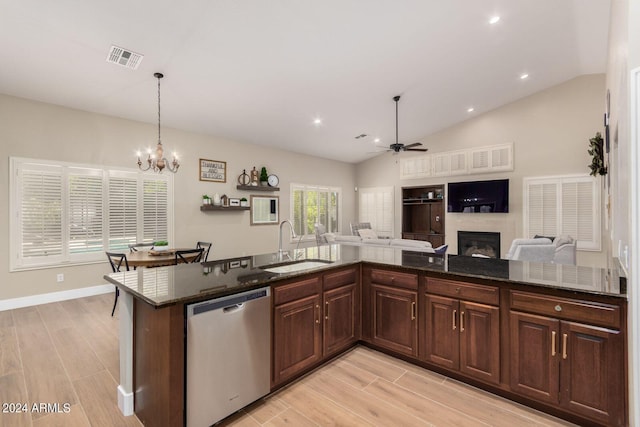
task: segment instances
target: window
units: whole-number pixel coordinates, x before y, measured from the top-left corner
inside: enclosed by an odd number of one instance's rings
[[[172,224],[170,204],[172,189],[172,178],[167,175],[149,175],[136,171],[108,169],[104,167],[17,158],[11,158],[10,243],[10,271],[102,261],[106,250],[115,251],[128,250],[129,243],[168,240],[172,232]]]
[[[379,236],[394,237],[394,187],[359,188],[359,222],[369,222],[372,228]]]
[[[601,250],[600,197],[600,181],[591,176],[575,176],[524,178],[524,226],[525,236],[532,238],[535,234],[549,236],[569,235],[577,240],[577,249],[597,251]]]
[[[322,224],[327,232],[331,232],[338,233],[341,213],[341,189],[333,187],[306,185],[296,184],[291,184],[291,216],[296,234],[309,238],[315,238],[315,223]]]

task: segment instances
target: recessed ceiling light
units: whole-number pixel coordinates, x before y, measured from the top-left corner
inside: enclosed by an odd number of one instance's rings
[[[467,109],[467,112],[470,113],[474,111],[474,107],[471,107]]]
[[[524,73],[520,75],[520,79],[523,80],[527,79],[530,76],[528,75],[530,74]]]
[[[315,125],[319,125],[322,124],[322,119],[318,118],[315,118],[313,122]]]
[[[375,143],[379,143],[380,142],[380,138],[375,138],[374,141]]]
[[[500,21],[500,16],[494,16],[490,18],[489,23],[493,25],[494,24],[495,24]]]

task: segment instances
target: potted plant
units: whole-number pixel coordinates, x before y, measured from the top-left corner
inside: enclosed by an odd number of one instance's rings
[[[202,204],[205,205],[209,205],[211,204],[211,200],[209,196],[207,195],[203,195],[202,198]]]
[[[268,176],[267,172],[266,167],[262,167],[261,169],[260,178],[260,184],[263,186],[267,186],[268,184]]]
[[[168,245],[168,241],[164,240],[160,240],[155,242],[154,241],[153,250],[158,251],[164,251],[168,250],[169,246]]]
[[[242,197],[240,200],[240,206],[244,207],[248,206],[248,202],[246,198]]]

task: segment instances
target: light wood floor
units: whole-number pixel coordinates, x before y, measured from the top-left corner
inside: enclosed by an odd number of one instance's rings
[[[408,426],[549,426],[570,425],[565,422],[363,347],[359,347],[292,385],[227,419],[223,424],[229,426],[359,426],[363,425]],[[70,404],[70,413],[29,412],[21,414],[0,413],[0,426],[66,426],[142,426],[135,416],[123,417],[117,407],[116,390],[119,376],[118,345],[118,318],[110,316],[113,293],[68,301],[0,312],[0,402],[51,403]]]

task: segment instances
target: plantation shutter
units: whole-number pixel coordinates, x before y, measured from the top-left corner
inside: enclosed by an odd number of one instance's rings
[[[599,251],[601,247],[600,238],[601,233],[600,216],[600,187],[599,182],[596,178],[581,176],[563,176],[557,177],[525,178],[524,183],[524,221],[525,237],[530,238],[536,235],[553,236],[568,235],[577,240],[577,248],[581,250],[592,250]]]
[[[95,169],[69,168],[68,181],[68,205],[69,247],[70,255],[82,253],[103,252],[103,246],[103,171]]]
[[[361,188],[359,190],[360,195],[359,200],[359,222],[369,222],[373,230],[375,230],[379,236],[393,237],[394,233],[394,213],[393,202],[394,198],[393,193],[394,187],[387,187]]]
[[[123,173],[110,176],[108,184],[108,216],[109,240],[108,244],[109,250],[118,251],[128,249],[128,244],[133,244],[137,242],[137,220],[138,188],[136,175],[128,175]]]
[[[152,242],[160,240],[168,240],[168,186],[165,180],[146,178],[143,181],[143,216],[142,220],[143,226],[143,231],[142,242]]]
[[[34,265],[39,263],[38,258],[57,259],[62,259],[63,253],[63,228],[62,219],[63,181],[62,168],[33,164],[25,164],[23,168],[19,170],[19,186],[18,190],[19,218],[21,237],[21,244],[19,257],[21,265]]]

